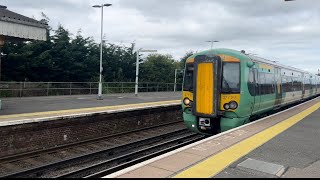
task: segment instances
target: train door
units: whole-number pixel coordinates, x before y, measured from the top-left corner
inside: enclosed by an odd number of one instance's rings
[[[254,68],[253,70],[254,78],[254,93],[255,91],[254,104],[253,113],[257,112],[258,110],[259,112],[260,107],[260,103],[261,99],[260,92],[259,80],[258,75],[258,69]]]
[[[276,82],[275,80],[276,84],[276,101],[275,105],[276,107],[281,105],[282,101],[282,87],[281,83],[282,85],[281,69],[279,68],[275,68],[275,76]]]
[[[194,69],[195,67],[194,74],[193,87],[194,87],[193,91],[194,97],[194,102],[192,112],[197,116],[205,118],[215,118],[218,114],[219,107],[220,101],[221,78],[222,62],[221,58],[218,56],[213,56],[199,55],[195,57]]]

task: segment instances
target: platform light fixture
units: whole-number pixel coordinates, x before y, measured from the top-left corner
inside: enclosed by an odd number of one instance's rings
[[[213,49],[213,43],[216,43],[220,41],[215,40],[211,40],[209,41],[205,41],[211,43],[211,49]]]
[[[140,62],[139,64],[140,54],[142,52],[147,52],[151,53],[153,52],[157,52],[157,50],[144,50],[140,48],[136,53],[137,53],[136,62],[136,74],[135,89],[135,96],[138,96],[138,91],[139,83],[138,78],[139,80],[139,66]]]
[[[1,74],[2,72],[1,71],[2,67],[1,69],[2,64],[1,60],[2,52],[2,47],[4,46],[5,42],[5,37],[4,36],[0,36],[0,82],[1,80]]]
[[[175,79],[174,88],[174,92],[176,92],[177,86],[177,74],[180,73],[184,73],[184,69],[175,69]]]
[[[112,6],[112,4],[104,4],[100,5],[95,5],[91,7],[96,8],[101,8],[101,36],[100,53],[100,71],[99,84],[98,95],[97,99],[99,100],[103,100],[102,95],[102,75],[103,69],[102,64],[103,48],[103,8],[106,7]]]

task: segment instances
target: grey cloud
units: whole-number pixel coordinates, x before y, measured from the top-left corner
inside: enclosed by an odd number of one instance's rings
[[[3,0],[3,3],[8,6],[9,9],[22,9],[24,8],[41,10],[42,9],[55,9],[57,10],[62,9],[65,11],[78,11],[79,13],[79,8],[83,8],[85,7],[84,5],[88,4],[88,1],[84,1],[66,0],[20,0]]]
[[[13,10],[23,13],[28,16],[39,15],[42,11],[47,14],[52,21],[50,24],[54,27],[60,22],[75,34],[81,28],[85,36],[93,36],[97,41],[100,36],[100,14],[97,9],[93,9],[91,5],[104,2],[115,4],[105,14],[105,32],[109,41],[118,43],[122,41],[127,44],[135,40],[138,47],[143,47],[157,49],[162,53],[170,53],[177,59],[190,50],[199,51],[207,49],[211,46],[206,40],[217,40],[222,41],[213,45],[216,47],[232,48],[239,50],[244,49],[249,52],[256,53],[260,56],[272,59],[277,59],[285,64],[307,69],[313,69],[315,73],[320,66],[318,62],[320,42],[320,0],[298,0],[291,2],[284,2],[284,0],[176,0],[110,0],[106,1],[98,0],[28,0],[4,0],[4,4]],[[302,58],[304,63],[300,62]]]

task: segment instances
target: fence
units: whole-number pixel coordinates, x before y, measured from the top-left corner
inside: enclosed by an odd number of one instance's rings
[[[71,95],[83,95],[98,94],[98,82],[0,82],[0,97],[21,97],[44,96],[48,96]],[[135,89],[135,82],[104,82],[103,85],[103,94],[118,93],[134,93]],[[143,82],[139,84],[139,92],[153,92],[174,91],[175,83],[147,83]],[[182,91],[182,84],[177,84],[177,88],[176,91]]]

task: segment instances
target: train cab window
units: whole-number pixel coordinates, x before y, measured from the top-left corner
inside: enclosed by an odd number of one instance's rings
[[[192,64],[187,64],[186,67],[184,79],[184,88],[183,86],[184,91],[193,91],[193,79],[194,69],[194,65]]]
[[[250,69],[249,73],[248,82],[248,86],[249,92],[251,96],[256,96],[256,92],[255,87],[256,89],[256,84],[254,76],[254,70],[252,69]]]
[[[221,92],[224,93],[240,93],[240,63],[223,63],[223,71],[222,84],[222,88]]]

